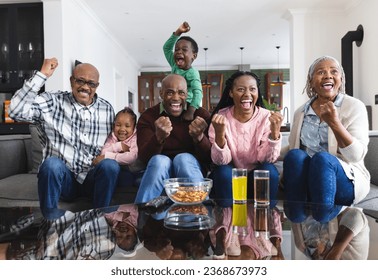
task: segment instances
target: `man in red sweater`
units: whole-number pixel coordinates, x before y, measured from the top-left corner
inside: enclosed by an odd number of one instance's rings
[[[137,124],[137,134],[138,156],[147,166],[140,185],[135,201],[135,203],[144,203],[162,194],[164,187],[163,180],[174,177],[181,177],[197,179],[202,179],[208,168],[211,161],[210,153],[211,145],[206,133],[210,119],[210,113],[201,107],[195,111],[193,122],[184,120],[182,116],[187,107],[187,85],[185,80],[182,76],[175,74],[171,74],[163,79],[160,94],[162,102],[146,110],[140,117]]]

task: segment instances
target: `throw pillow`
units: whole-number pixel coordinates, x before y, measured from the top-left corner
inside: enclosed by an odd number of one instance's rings
[[[37,174],[38,172],[39,166],[42,160],[42,147],[38,129],[38,126],[34,124],[30,124],[29,127],[31,135],[32,143],[32,168],[30,172],[30,173]]]

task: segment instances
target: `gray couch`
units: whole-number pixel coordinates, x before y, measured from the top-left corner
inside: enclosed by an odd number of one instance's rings
[[[39,203],[37,185],[37,170],[42,157],[42,153],[36,130],[33,126],[29,126],[31,134],[23,135],[0,135],[0,207],[39,207]],[[121,180],[117,188],[113,198],[112,205],[120,204],[133,202],[136,194],[137,188],[141,175],[134,178],[124,178],[122,173],[121,176],[125,180]],[[60,208],[73,211],[77,211],[91,208],[91,202],[87,199],[82,198],[70,203],[64,202],[59,203]]]
[[[355,206],[370,210],[378,211],[378,159],[377,155],[378,151],[378,131],[369,131],[369,139],[368,152],[365,158],[365,167],[369,170],[371,177],[371,182],[370,186],[371,186],[369,194],[359,203]],[[289,132],[283,132],[283,139],[282,146],[288,145],[288,138]],[[279,171],[282,172],[282,162],[277,162],[276,165]],[[280,193],[278,197],[283,198],[283,193]]]
[[[371,188],[369,193],[366,198],[356,206],[366,209],[378,211],[378,131],[370,131],[369,136],[370,134],[370,140],[368,148],[368,152],[365,158],[365,164],[370,173],[371,177]]]
[[[39,163],[41,159],[41,148],[35,131],[32,127],[30,135],[0,135],[0,153],[1,157],[0,164],[0,207],[12,207],[16,206],[39,207],[37,188],[37,171]],[[378,210],[378,159],[377,155],[378,147],[378,131],[370,131],[370,137],[369,150],[365,162],[371,174],[371,190],[367,197],[357,206],[367,209]],[[134,201],[138,183],[139,177],[132,183],[127,179],[121,179],[122,184],[117,189],[112,204],[116,204],[129,203]],[[61,203],[60,208],[74,211],[92,207],[88,200],[79,200],[72,203]],[[287,137],[288,133],[284,133],[283,141],[287,141]]]

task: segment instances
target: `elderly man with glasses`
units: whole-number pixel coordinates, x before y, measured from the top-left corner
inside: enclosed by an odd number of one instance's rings
[[[95,157],[99,155],[107,137],[111,131],[114,119],[114,110],[110,103],[98,96],[96,92],[99,82],[99,72],[92,64],[83,63],[76,66],[70,79],[72,92],[63,91],[38,93],[48,79],[54,72],[59,64],[57,58],[45,59],[40,71],[36,71],[32,78],[26,81],[22,88],[18,90],[12,98],[9,113],[13,120],[31,122],[37,124],[40,140],[43,147],[43,159],[38,172],[38,190],[41,210],[46,219],[54,219],[62,215],[64,211],[58,208],[59,199],[65,201],[72,201],[79,197],[91,197],[94,208],[109,206],[116,185],[120,168],[117,162],[111,159],[105,159],[96,165],[92,164]]]

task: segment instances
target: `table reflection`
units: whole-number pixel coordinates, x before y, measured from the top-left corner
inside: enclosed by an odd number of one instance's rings
[[[367,218],[361,208],[347,207],[337,217],[326,223],[321,223],[317,221],[310,214],[302,223],[292,223],[292,230],[296,248],[306,256],[311,259],[327,259],[336,260],[340,259],[353,260],[365,260],[368,258],[369,246],[369,234],[370,230]]]
[[[234,210],[232,207],[224,208],[218,208],[217,223],[213,230],[215,241],[213,238],[214,250],[214,259],[283,259],[283,255],[281,250],[282,230],[281,212],[276,207],[271,209],[269,207],[263,208],[260,207],[256,208],[253,204],[247,204],[247,209],[246,234],[241,234],[233,230],[233,216]],[[263,231],[268,234],[256,234]],[[261,215],[261,210],[267,215]],[[256,209],[258,214],[255,217]],[[262,229],[263,225],[268,226]]]
[[[367,259],[369,250],[369,238],[370,230],[366,216],[360,208],[345,207],[338,216],[326,223],[321,223],[315,220],[309,212],[302,222],[295,223],[286,218],[283,201],[273,208],[255,208],[252,201],[247,203],[243,217],[236,214],[234,207],[220,207],[210,200],[193,206],[169,205],[156,209],[130,204],[75,212],[65,211],[59,219],[45,221],[38,208],[0,208],[0,259],[160,259],[164,260],[175,259],[210,259],[214,260],[233,259],[284,259],[283,245],[291,244],[290,252],[294,248],[301,254],[288,255],[288,258],[311,259]],[[292,238],[283,239],[283,230],[291,232]],[[243,233],[235,229],[235,225],[244,227]],[[171,223],[167,224],[168,219]]]

